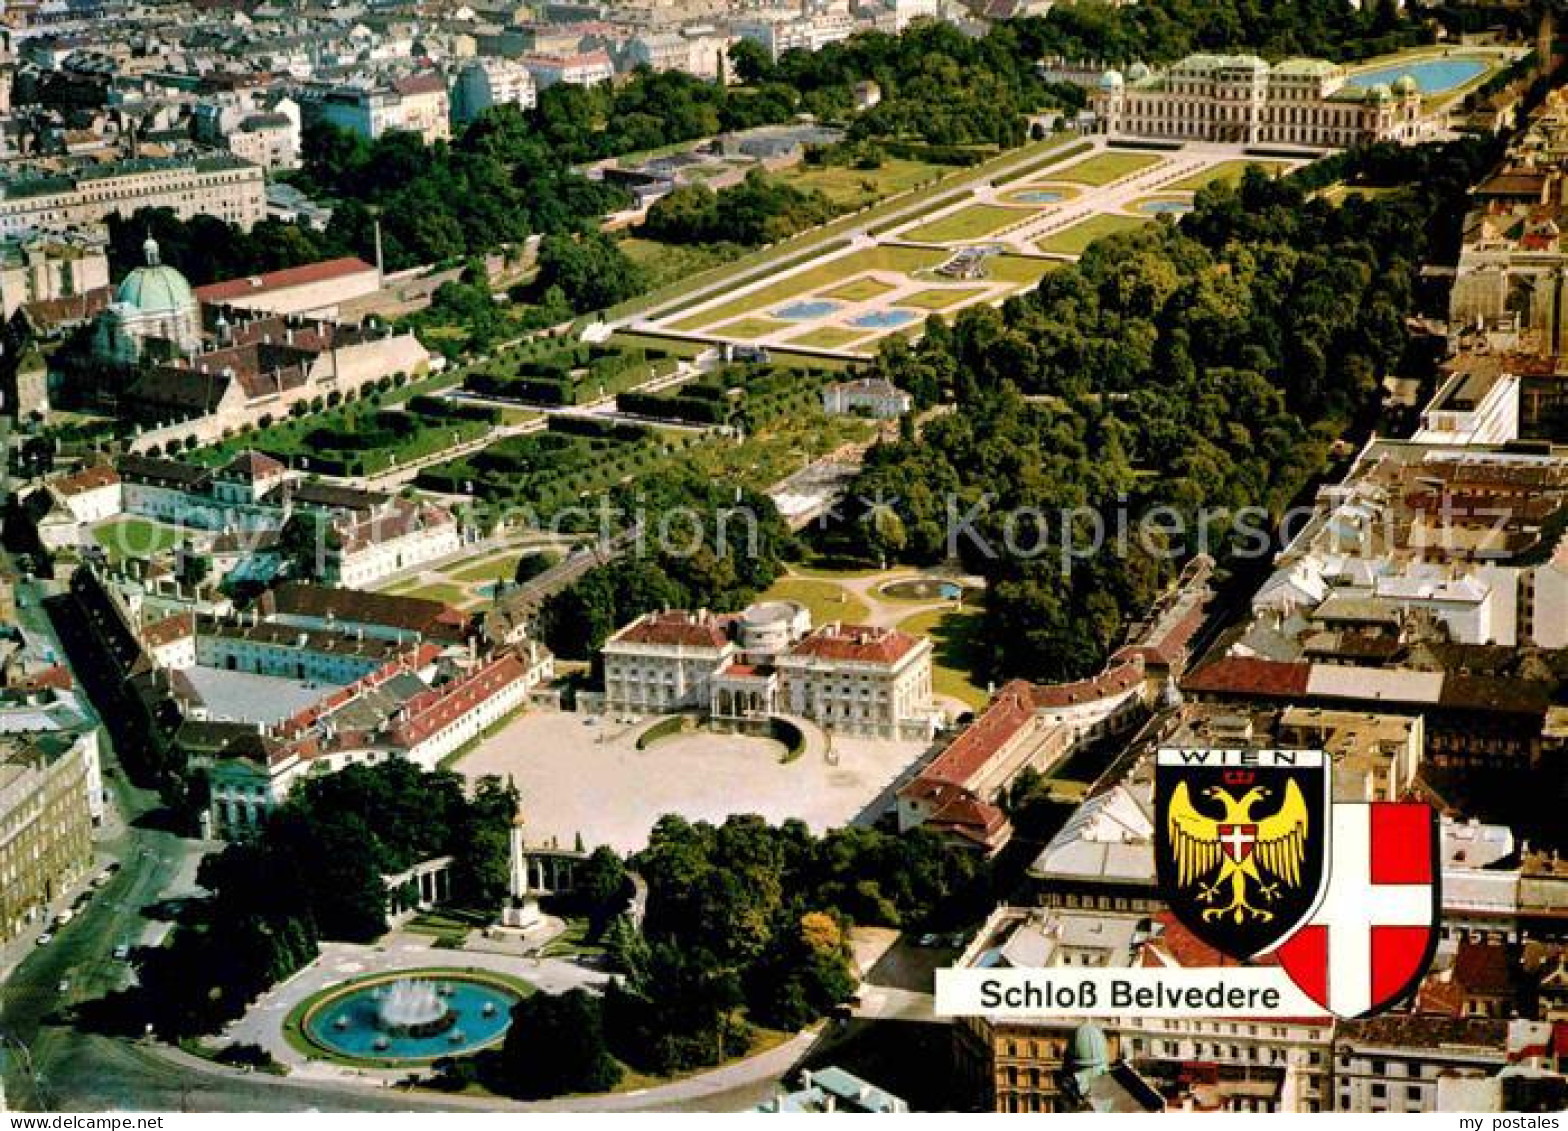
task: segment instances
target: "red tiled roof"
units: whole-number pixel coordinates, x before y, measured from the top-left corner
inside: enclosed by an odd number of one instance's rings
[[[1480,943],[1465,939],[1460,942],[1453,968],[1453,981],[1468,993],[1490,996],[1508,996],[1514,991],[1510,960],[1506,948],[1499,944]]]
[[[1180,683],[1185,692],[1248,694],[1266,697],[1294,697],[1306,694],[1311,667],[1308,663],[1273,661],[1259,658],[1226,656],[1207,663],[1186,676]]]
[[[39,300],[23,304],[23,309],[28,319],[35,325],[46,330],[58,326],[73,325],[89,321],[107,308],[114,299],[116,291],[111,285],[87,290],[77,295]]]
[[[729,642],[726,620],[704,612],[668,611],[647,614],[612,637],[612,643],[657,645],[721,649]]]
[[[142,635],[144,645],[150,648],[158,647],[192,635],[196,632],[195,614],[183,613],[167,617],[145,628]]]
[[[74,680],[71,672],[66,666],[57,664],[21,678],[15,685],[18,689],[29,691],[58,690],[71,690],[74,686]]]
[[[440,92],[445,93],[447,88],[444,80],[440,75],[432,73],[423,73],[395,80],[391,85],[396,92],[402,95],[424,94]]]
[[[1122,693],[1139,685],[1144,678],[1144,660],[1142,655],[1135,652],[1116,665],[1089,679],[1066,684],[1040,685],[1031,687],[1031,700],[1036,709],[1058,708],[1093,701]]]
[[[279,476],[285,473],[286,468],[283,463],[252,448],[238,454],[221,469],[223,473],[232,473],[245,476],[252,481]]]
[[[63,497],[69,497],[85,493],[89,491],[115,485],[120,482],[120,476],[113,467],[106,465],[99,465],[82,469],[52,481],[50,485],[55,492]]]
[[[455,607],[430,599],[331,587],[291,580],[262,596],[263,608],[268,616],[302,616],[336,620],[340,622],[381,625],[452,641],[462,640],[469,622],[468,615]]]
[[[511,685],[526,678],[528,668],[515,653],[506,653],[484,667],[447,686],[417,697],[408,704],[408,720],[392,728],[390,736],[395,743],[409,750],[478,707]]]
[[[932,783],[941,782],[964,787],[1024,728],[1032,724],[1034,716],[1034,688],[1027,681],[1015,680],[1004,686],[979,716],[908,785],[899,791],[901,796],[913,796],[916,789],[928,790]]]
[[[196,288],[194,293],[200,302],[211,304],[225,303],[243,297],[312,284],[355,274],[375,271],[374,266],[356,257],[337,258],[247,277],[220,281]]]
[[[791,649],[790,656],[812,657],[837,661],[894,664],[919,645],[920,639],[897,630],[861,625],[830,624],[818,629]]]

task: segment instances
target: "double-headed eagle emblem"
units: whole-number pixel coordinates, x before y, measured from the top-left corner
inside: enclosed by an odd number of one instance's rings
[[[1185,781],[1178,782],[1171,794],[1166,818],[1169,846],[1180,888],[1198,885],[1197,902],[1206,905],[1201,912],[1203,921],[1271,922],[1276,914],[1263,905],[1279,901],[1281,889],[1301,887],[1309,834],[1310,810],[1298,782],[1293,778],[1286,784],[1282,803],[1273,814],[1255,819],[1250,810],[1270,797],[1274,791],[1257,784],[1238,797],[1222,786],[1210,785],[1201,794],[1224,805],[1224,816],[1216,820],[1197,810]]]

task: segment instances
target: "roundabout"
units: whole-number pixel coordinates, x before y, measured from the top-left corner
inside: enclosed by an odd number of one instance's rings
[[[308,1057],[358,1065],[385,1067],[427,1063],[441,1058],[471,1054],[500,1042],[510,1024],[512,1007],[533,989],[525,982],[494,973],[474,970],[430,969],[373,975],[329,987],[297,1005],[285,1022],[284,1033]]]

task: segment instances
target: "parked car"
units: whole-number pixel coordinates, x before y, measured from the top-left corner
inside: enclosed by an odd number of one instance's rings
[[[37,939],[35,945],[40,946],[44,946],[51,942],[54,936],[51,932],[45,930]]]
[[[62,978],[57,984],[57,993],[62,995],[69,992],[71,984],[69,979]]]
[[[121,943],[114,948],[113,953],[113,958],[118,961],[124,961],[128,959],[130,951],[130,946],[126,943]]]

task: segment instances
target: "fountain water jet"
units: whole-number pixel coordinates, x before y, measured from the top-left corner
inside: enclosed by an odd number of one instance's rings
[[[427,1037],[444,1031],[456,1022],[456,1014],[441,997],[438,988],[431,982],[409,979],[404,979],[393,983],[378,1003],[377,1020],[381,1030],[398,1036]]]

